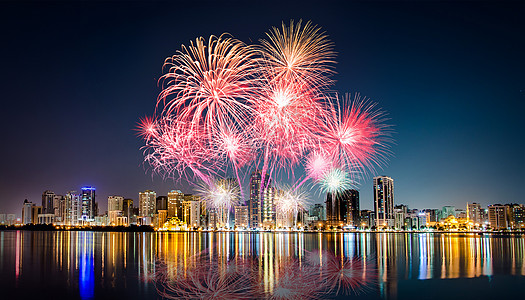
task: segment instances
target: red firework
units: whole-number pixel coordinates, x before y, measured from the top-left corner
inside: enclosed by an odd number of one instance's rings
[[[321,122],[322,126],[317,128],[316,134],[319,138],[319,151],[323,153],[328,153],[331,161],[340,168],[347,169],[350,174],[365,174],[369,171],[373,171],[376,165],[382,166],[389,154],[388,146],[390,142],[390,126],[385,124],[386,117],[384,112],[376,108],[376,105],[365,99],[360,98],[359,94],[355,95],[352,102],[350,94],[346,94],[342,100],[337,96],[332,102],[325,122]]]

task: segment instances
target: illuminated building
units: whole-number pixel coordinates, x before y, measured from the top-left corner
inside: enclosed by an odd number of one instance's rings
[[[482,209],[480,204],[478,203],[467,203],[467,213],[469,220],[475,223],[481,224],[483,221],[483,209]]]
[[[95,200],[96,202],[95,193],[95,188],[93,187],[85,187],[81,188],[81,219],[84,221],[93,221],[96,215],[96,210]]]
[[[63,223],[66,225],[77,225],[81,217],[81,205],[80,196],[74,191],[69,191],[65,196],[64,214],[64,218]]]
[[[184,200],[184,193],[183,193],[179,190],[173,190],[168,193],[168,218],[176,217],[180,219],[182,219],[182,203]]]
[[[327,193],[326,203],[327,221],[327,225],[338,226],[343,226],[348,225],[359,226],[360,221],[359,204],[359,192],[356,190],[350,189],[344,191],[340,193],[336,193],[335,198],[331,193]]]
[[[240,205],[234,207],[235,213],[234,212],[235,226],[238,228],[247,228],[249,224],[249,221],[248,206]]]
[[[510,227],[514,229],[524,229],[525,227],[525,205],[521,204],[509,204],[508,212],[509,214]]]
[[[123,202],[123,217],[126,217],[127,219],[127,224],[135,224],[136,222],[136,213],[134,212],[133,201],[132,199],[124,199]]]
[[[155,191],[147,190],[139,193],[139,216],[144,217],[148,217],[152,218],[155,213],[156,207],[156,195]]]
[[[55,216],[54,214],[38,214],[37,219],[37,224],[53,224]]]
[[[108,199],[108,221],[109,225],[119,225],[118,218],[123,217],[124,211],[124,198],[121,196],[109,196]]]
[[[200,197],[195,195],[189,194],[185,194],[183,204],[183,222],[187,224],[189,228],[190,227],[201,227],[201,204]]]
[[[407,215],[408,207],[405,205],[398,205],[394,207],[394,227],[399,230],[403,230],[406,229],[405,219]]]
[[[366,227],[371,228],[375,226],[375,212],[370,210],[361,210],[360,214],[361,216],[361,222],[360,227]]]
[[[32,224],[32,209],[33,203],[28,201],[29,200],[25,199],[23,204],[22,213],[22,224],[26,225],[28,224]]]
[[[42,197],[42,205],[43,213],[50,214],[54,214],[54,199],[55,193],[51,191],[47,190],[43,192]]]
[[[263,226],[263,221],[266,223],[270,223],[274,222],[275,212],[273,204],[273,191],[271,191],[271,180],[266,173],[262,181],[262,175],[260,170],[254,170],[251,175],[250,180],[249,214],[250,222],[249,226],[252,228],[257,228]]]
[[[33,224],[38,224],[38,215],[42,214],[43,209],[42,206],[40,206],[32,205],[31,222]]]
[[[506,229],[508,226],[508,219],[507,206],[499,204],[495,204],[493,205],[489,205],[488,207],[489,223],[492,228],[497,230],[502,229]]]
[[[376,225],[378,228],[385,227],[390,227],[394,226],[394,182],[392,178],[385,176],[379,176],[373,178],[374,192],[373,190],[374,200],[374,208]]]
[[[55,195],[54,198],[54,206],[55,222],[59,222],[63,224],[65,220],[66,215],[65,214],[66,210],[65,201],[65,197],[62,195]]]

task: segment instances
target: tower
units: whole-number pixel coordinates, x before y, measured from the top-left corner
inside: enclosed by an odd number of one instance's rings
[[[374,207],[376,222],[376,227],[390,227],[394,226],[394,222],[395,218],[393,209],[394,207],[394,182],[392,178],[385,176],[379,176],[373,178],[374,188],[373,195],[374,193]]]
[[[256,169],[252,173],[250,179],[249,217],[250,227],[253,228],[261,227],[263,222],[263,215],[266,221],[273,216],[270,210],[271,208],[273,211],[273,199],[269,199],[269,195],[268,190],[270,189],[270,185],[271,181],[267,173],[263,181],[261,171]]]
[[[81,219],[85,221],[90,220],[94,220],[96,208],[95,201],[95,189],[94,187],[86,186],[88,187],[83,187],[81,190]]]
[[[151,217],[155,214],[156,206],[156,195],[155,191],[147,190],[139,193],[139,215],[142,217]]]

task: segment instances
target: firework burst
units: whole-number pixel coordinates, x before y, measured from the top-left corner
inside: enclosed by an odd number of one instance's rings
[[[330,76],[334,73],[335,55],[333,44],[322,30],[309,22],[291,22],[269,31],[259,46],[248,45],[226,34],[196,39],[165,61],[163,69],[165,73],[158,81],[162,89],[158,97],[155,116],[142,119],[139,124],[139,134],[145,141],[144,152],[145,160],[154,171],[166,177],[183,178],[197,177],[205,183],[208,192],[214,189],[214,177],[227,177],[232,170],[240,185],[249,168],[262,166],[263,176],[278,177],[285,173],[295,181],[294,169],[302,165],[307,173],[296,189],[309,179],[320,184],[323,191],[340,191],[353,183],[348,177],[371,171],[377,166],[383,166],[389,154],[390,127],[384,124],[385,114],[368,101],[356,95],[353,100],[347,95],[343,98],[329,94],[328,89],[332,83]]]

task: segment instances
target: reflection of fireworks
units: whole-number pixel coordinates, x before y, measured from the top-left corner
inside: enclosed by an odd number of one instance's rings
[[[275,272],[272,279],[272,283],[268,284],[268,278],[262,277],[259,268],[262,268],[257,259],[243,258],[238,257],[225,260],[218,257],[211,258],[205,250],[199,254],[188,257],[183,263],[173,265],[168,262],[160,261],[156,264],[156,270],[155,283],[160,296],[167,299],[297,299],[320,299],[353,293],[358,293],[366,288],[375,277],[375,269],[369,267],[367,262],[357,258],[338,257],[326,251],[305,252],[305,261],[290,259],[275,261]]]
[[[251,299],[257,298],[257,292],[252,281],[252,274],[249,269],[243,269],[243,268],[225,272],[221,271],[218,265],[199,262],[193,266],[193,269],[185,274],[180,274],[173,281],[164,276],[160,276],[157,280],[157,289],[161,297],[168,299]]]
[[[329,293],[335,293],[336,295],[343,294],[358,293],[366,287],[375,277],[372,273],[376,270],[369,267],[367,263],[359,258],[334,257],[329,260],[323,272],[323,277],[327,285]]]

